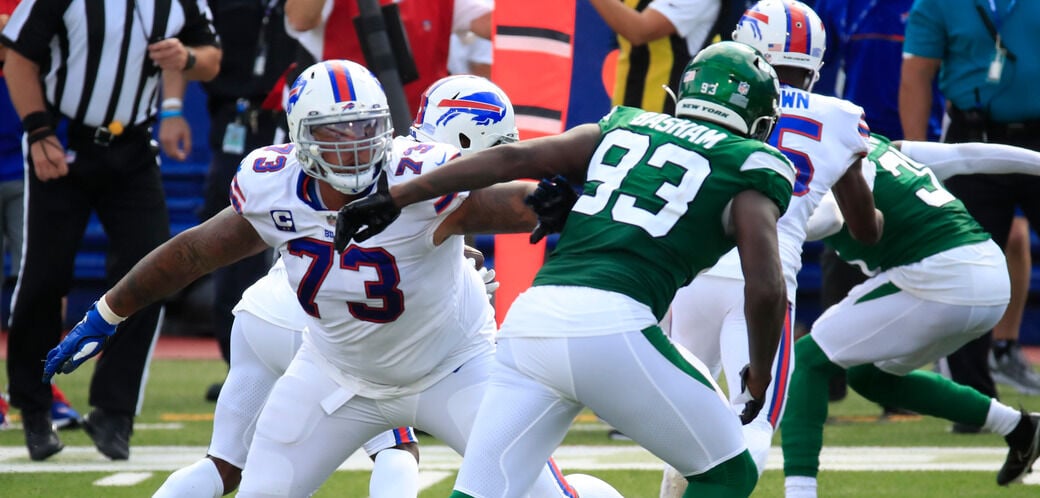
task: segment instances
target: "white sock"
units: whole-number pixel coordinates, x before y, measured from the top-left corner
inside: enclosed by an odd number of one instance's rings
[[[772,426],[768,423],[767,415],[763,412],[754,420],[750,423],[742,426],[742,431],[750,454],[757,468],[759,477],[763,474],[767,461],[774,432]]]
[[[182,498],[186,497],[199,498],[220,498],[224,493],[222,480],[214,462],[208,458],[204,458],[189,466],[179,469],[169,476],[160,488],[153,494],[153,498]]]
[[[1021,418],[1021,412],[1001,403],[995,399],[992,399],[983,428],[989,431],[1006,437],[1016,426],[1019,422]]]
[[[688,482],[684,476],[678,471],[669,465],[665,464],[660,491],[660,498],[681,498],[688,486]]]
[[[416,497],[419,491],[418,464],[414,456],[407,451],[394,448],[389,448],[379,452],[376,457],[370,480],[370,498],[389,498]]]
[[[817,494],[817,481],[815,477],[799,476],[789,476],[785,478],[785,498],[816,498]]]

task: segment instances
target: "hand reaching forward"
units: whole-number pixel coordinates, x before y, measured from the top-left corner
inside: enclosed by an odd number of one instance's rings
[[[538,223],[530,235],[529,240],[531,244],[537,243],[546,235],[559,232],[563,229],[571,209],[579,197],[563,176],[557,175],[550,180],[541,178],[535,191],[525,197],[524,201],[537,215]]]
[[[358,242],[362,242],[382,232],[400,215],[401,210],[394,203],[389,191],[386,174],[384,173],[379,178],[376,191],[365,197],[354,201],[342,207],[338,212],[334,242],[334,247],[339,252],[343,252],[349,244],[352,239]],[[362,226],[368,227],[361,231]]]
[[[47,356],[42,379],[44,383],[50,383],[52,376],[57,373],[71,373],[88,359],[100,353],[108,339],[115,333],[116,325],[108,323],[97,310],[97,301],[88,311],[85,316],[70,332],[59,345],[51,350]]]

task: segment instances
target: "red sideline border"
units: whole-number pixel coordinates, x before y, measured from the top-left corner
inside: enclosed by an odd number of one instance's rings
[[[161,335],[155,349],[154,359],[191,359],[195,360],[204,359],[221,360],[221,355],[216,340],[210,337],[163,336]],[[7,343],[8,333],[4,330],[0,335],[0,360],[7,360]]]

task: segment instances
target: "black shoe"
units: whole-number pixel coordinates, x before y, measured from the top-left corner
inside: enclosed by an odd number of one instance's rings
[[[31,460],[36,461],[42,461],[61,451],[64,447],[53,427],[49,412],[44,410],[39,412],[22,412],[23,426],[27,446]]]
[[[611,429],[608,433],[608,438],[612,440],[623,441],[632,441],[632,439],[628,436],[616,429]]]
[[[1009,446],[1008,455],[997,476],[997,484],[1003,486],[1018,481],[1027,473],[1032,471],[1031,467],[1040,454],[1040,413],[1028,413],[1022,409],[1022,418],[1011,433],[1004,437]]]
[[[955,434],[976,434],[981,433],[982,429],[980,426],[975,426],[967,424],[955,422],[952,426],[950,431]]]
[[[843,372],[839,375],[835,375],[830,378],[828,387],[829,401],[834,402],[840,401],[846,398],[847,394],[847,382],[845,373]]]
[[[882,406],[882,411],[881,418],[900,417],[909,417],[920,416],[916,412],[903,408],[899,407],[889,406]]]
[[[84,423],[84,429],[91,438],[99,451],[107,457],[113,460],[126,460],[129,456],[129,440],[132,433],[133,420],[131,416],[111,413],[97,407],[87,417]]]
[[[216,402],[220,394],[222,387],[222,383],[215,383],[210,385],[207,389],[205,396],[205,400],[212,402]]]

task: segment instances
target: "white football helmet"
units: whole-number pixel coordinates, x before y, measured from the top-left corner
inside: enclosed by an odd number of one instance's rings
[[[312,65],[302,72],[290,89],[286,106],[290,140],[295,144],[298,159],[307,174],[328,183],[338,191],[351,195],[362,193],[376,181],[392,145],[393,128],[387,99],[377,78],[367,68],[348,60],[329,60]]]
[[[806,90],[810,90],[818,78],[826,45],[826,36],[823,23],[815,12],[805,4],[795,0],[761,0],[748,9],[740,19],[732,36],[733,40],[751,45],[764,55],[766,61],[776,67],[787,66],[805,69],[810,72],[811,80],[806,82]]]
[[[464,155],[499,144],[517,142],[518,136],[514,111],[509,99],[499,87],[485,78],[472,75],[456,75],[443,78],[432,84],[424,93],[414,122],[410,129],[412,137],[421,142],[435,142],[455,145]]]

